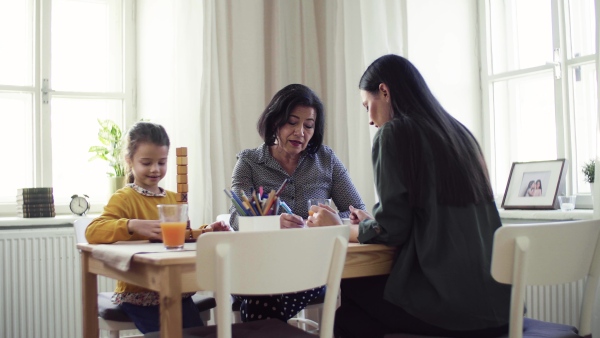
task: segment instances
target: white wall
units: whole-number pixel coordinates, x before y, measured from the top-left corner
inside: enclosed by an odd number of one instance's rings
[[[436,97],[450,114],[467,126],[483,147],[479,66],[477,12],[477,0],[407,0],[407,57],[421,72]]]

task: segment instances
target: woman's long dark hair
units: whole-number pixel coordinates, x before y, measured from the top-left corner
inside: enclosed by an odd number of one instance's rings
[[[127,136],[125,147],[125,152],[124,156],[132,161],[140,143],[151,143],[158,146],[165,146],[170,147],[170,140],[164,127],[158,124],[149,122],[142,121],[134,124],[129,130]],[[132,168],[128,165],[127,172],[127,183],[134,183],[134,178]]]
[[[320,148],[323,141],[325,120],[323,104],[317,95],[309,87],[299,84],[290,84],[278,91],[273,97],[261,115],[257,123],[257,128],[260,135],[268,146],[274,145],[277,138],[277,133],[280,127],[286,124],[293,110],[297,107],[301,106],[314,108],[316,117],[314,129],[314,133],[307,146],[306,152],[310,154],[316,153]]]
[[[379,91],[379,85],[384,82],[389,89],[393,113],[393,121],[394,133],[400,154],[398,159],[402,165],[404,180],[406,182],[409,195],[409,202],[412,207],[424,207],[426,195],[424,191],[428,185],[427,168],[433,166],[438,203],[445,205],[464,206],[468,204],[493,201],[493,194],[485,162],[480,146],[469,130],[446,111],[434,96],[416,67],[406,59],[397,55],[385,55],[374,61],[363,74],[359,84],[360,89],[375,94]],[[423,153],[425,146],[424,142],[428,142],[433,156],[433,164],[426,163]]]

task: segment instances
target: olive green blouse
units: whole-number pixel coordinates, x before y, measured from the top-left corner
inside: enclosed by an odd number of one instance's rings
[[[427,180],[426,207],[422,209],[409,208],[407,190],[402,177],[402,164],[398,162],[399,154],[392,130],[392,124],[398,121],[392,121],[383,125],[375,135],[372,156],[375,180],[379,201],[373,208],[374,220],[366,220],[360,223],[358,240],[362,243],[381,243],[397,247],[398,251],[384,291],[384,298],[425,322],[450,330],[473,330],[497,327],[508,324],[510,299],[510,286],[494,282],[490,272],[491,257],[494,231],[501,226],[499,214],[494,202],[474,204],[463,207],[445,206],[437,203],[433,165],[433,154],[425,137],[423,135],[424,155],[431,166],[425,169]]]

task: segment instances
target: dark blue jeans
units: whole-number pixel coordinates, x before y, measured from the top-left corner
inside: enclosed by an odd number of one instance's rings
[[[133,321],[139,331],[143,333],[158,331],[160,330],[160,326],[159,305],[153,306],[141,306],[128,303],[122,303],[121,307]],[[190,298],[182,299],[182,316],[183,328],[202,326],[204,325],[200,317],[200,314],[191,297]]]

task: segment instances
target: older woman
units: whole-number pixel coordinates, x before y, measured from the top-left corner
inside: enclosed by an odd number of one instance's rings
[[[238,154],[238,160],[232,174],[232,191],[240,196],[243,190],[247,195],[252,188],[258,188],[262,186],[265,191],[277,190],[284,180],[289,180],[279,198],[289,206],[294,214],[282,213],[280,219],[281,228],[305,227],[305,220],[308,216],[308,198],[331,198],[339,211],[338,215],[343,218],[350,216],[350,208],[365,209],[365,205],[351,180],[345,167],[330,148],[322,144],[324,135],[325,116],[323,106],[317,95],[308,87],[298,84],[290,84],[276,93],[258,120],[258,131],[265,143],[254,149],[247,149]],[[309,301],[317,297],[324,291],[321,287],[301,294],[260,297],[237,297],[242,300],[241,315],[243,321],[271,318],[277,318],[286,321],[304,308]],[[232,205],[230,224],[234,229],[238,229],[238,214]]]
[[[331,198],[338,210],[341,218],[350,217],[349,206],[365,210],[365,205],[351,180],[345,167],[332,150],[323,144],[325,119],[323,105],[317,95],[309,88],[300,84],[290,84],[276,93],[260,117],[257,126],[260,135],[265,143],[254,149],[247,149],[238,154],[238,160],[232,174],[232,190],[239,196],[243,190],[247,195],[251,188],[263,187],[265,191],[276,190],[284,180],[288,178],[288,183],[279,197],[292,209],[293,214],[282,214],[280,221],[282,228],[305,227],[304,219],[308,218],[308,198]],[[237,230],[238,224],[236,208],[232,205],[230,225]]]

